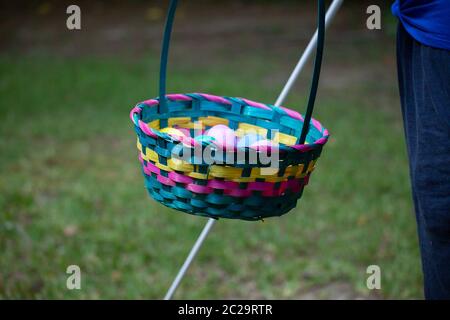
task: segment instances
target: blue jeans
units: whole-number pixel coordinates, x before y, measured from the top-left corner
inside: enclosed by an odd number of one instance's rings
[[[414,40],[399,23],[397,38],[397,56],[399,87],[409,162],[413,198],[414,202],[424,278],[424,290],[426,299],[450,299],[450,51],[433,48],[421,44]]]

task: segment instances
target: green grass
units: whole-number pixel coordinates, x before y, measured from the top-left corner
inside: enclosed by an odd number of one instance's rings
[[[0,65],[0,298],[161,298],[206,220],[182,214],[161,206],[147,196],[138,164],[134,133],[128,117],[129,110],[136,102],[156,95],[156,59],[130,60],[90,58],[66,59],[42,56],[13,57],[1,56]],[[283,217],[256,223],[220,220],[216,225],[177,293],[177,298],[295,298],[310,288],[338,281],[348,282],[360,296],[370,295],[366,287],[366,267],[371,264],[381,265],[383,289],[376,294],[385,298],[421,298],[421,279],[414,219],[412,211],[402,129],[392,90],[373,78],[368,83],[356,83],[342,92],[322,89],[318,99],[316,116],[331,130],[332,138],[327,145],[302,199],[291,213]],[[218,94],[244,96],[257,100],[271,102],[279,91],[279,83],[275,87],[265,76],[280,68],[280,63],[267,63],[266,57],[254,58],[213,64],[201,74],[198,69],[175,62],[169,78],[169,89],[173,92],[204,91]],[[78,264],[82,271],[82,290],[66,290],[66,266]],[[388,103],[395,104],[392,108],[379,108],[368,95],[388,96]],[[288,101],[291,106],[304,104],[304,97],[296,91]],[[247,71],[238,75],[233,72],[243,65]]]

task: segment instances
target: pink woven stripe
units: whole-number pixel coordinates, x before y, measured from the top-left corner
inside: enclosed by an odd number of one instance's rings
[[[281,188],[283,193],[287,190],[289,190],[293,192],[297,192],[301,190],[301,184],[299,180],[297,179],[292,179],[294,180],[283,181],[281,184]]]
[[[160,173],[160,169],[153,164],[149,162],[147,162],[147,167],[149,171],[159,175]]]
[[[299,180],[297,179],[293,179],[285,181],[286,187],[289,189],[294,187],[298,185],[299,185]]]
[[[247,188],[249,190],[255,191],[259,191],[272,190],[274,186],[274,183],[268,182],[249,182]]]
[[[142,110],[142,109],[138,107],[134,107],[130,112],[130,118],[134,124],[134,116],[133,116],[135,113],[140,114]]]
[[[254,107],[267,110],[273,110],[270,107],[262,103],[256,102],[248,99],[242,98],[238,98],[244,101],[247,104]]]
[[[282,194],[281,190],[277,189],[279,190],[266,190],[262,192],[262,195],[265,197],[273,197],[280,196]]]
[[[290,117],[303,121],[303,116],[302,118],[301,114],[296,111],[289,109],[285,107],[280,106],[280,108],[286,112]]]
[[[158,105],[159,103],[159,101],[155,99],[149,99],[142,102],[142,103],[147,105],[150,106]]]
[[[305,186],[309,183],[310,175],[307,175],[303,180],[303,185]]]
[[[312,118],[311,120],[314,126],[320,131],[322,131],[322,125],[316,120]]]
[[[138,120],[138,124],[140,128],[146,135],[156,138],[157,136],[156,134],[152,132],[150,128],[148,128],[147,124],[140,120]]]
[[[210,101],[212,101],[218,103],[224,104],[231,105],[232,103],[226,99],[222,97],[214,95],[201,93],[196,93],[202,96],[206,99]]]
[[[239,183],[231,181],[212,180],[209,180],[207,186],[216,189],[228,189],[228,190],[232,189],[236,189],[239,187]]]
[[[286,184],[285,182],[281,182],[280,186],[278,190],[274,190],[278,192],[278,195],[283,195],[281,194],[285,193],[286,189]]]
[[[329,131],[323,127],[320,122],[315,119],[311,119],[312,125],[318,130],[323,132],[321,138],[308,145],[295,145],[290,147],[301,152],[309,151],[317,144],[323,145],[328,141]],[[231,105],[230,101],[223,97],[204,93],[196,93],[199,95],[210,101],[223,104]],[[169,134],[173,138],[182,142],[186,147],[191,147],[200,145],[200,143],[192,138],[184,136],[180,137],[175,135]],[[137,124],[145,135],[155,138],[159,137],[154,130],[150,128],[147,124],[140,120],[138,120]],[[243,98],[239,98],[247,104],[251,106],[267,110],[272,110],[268,105]],[[302,115],[296,111],[280,106],[281,109],[290,117],[303,121]],[[172,100],[177,100],[190,101],[194,99],[184,94],[168,94],[167,97]],[[134,114],[140,114],[142,111],[142,106],[135,106],[130,112],[130,118],[134,123]],[[275,146],[263,145],[254,148],[257,150],[278,150],[279,148]],[[149,99],[140,103],[149,106],[154,106],[159,104],[159,101],[155,99]],[[228,189],[228,187],[217,185],[216,189]]]
[[[176,182],[185,184],[189,184],[193,183],[193,179],[192,178],[178,173],[173,171],[170,171],[168,175],[169,178]]]
[[[166,97],[172,100],[190,101],[192,100],[192,98],[186,95],[182,94],[167,94]]]
[[[144,174],[148,176],[151,176],[151,172],[148,168],[148,167],[144,165],[143,168]]]
[[[188,184],[186,187],[186,189],[195,193],[205,194],[209,194],[213,192],[213,189],[206,186],[204,186],[196,184]]]
[[[275,197],[280,196],[283,194],[288,190],[292,192],[296,193],[300,192],[302,188],[306,183],[305,184],[305,179],[292,179],[294,180],[290,180],[281,182],[280,187],[277,189],[267,189],[262,192],[262,195],[268,197]]]
[[[168,178],[161,175],[158,175],[157,178],[158,181],[165,185],[171,186],[175,186],[176,185],[175,182]]]
[[[317,144],[324,144],[326,143],[328,139],[326,138],[321,138],[317,140],[314,142]]]
[[[310,144],[304,144],[302,145],[296,145],[290,146],[293,148],[299,151],[307,151],[312,149],[312,145]],[[325,137],[323,137],[313,142],[313,144],[318,144],[325,145],[328,140],[328,131],[325,131],[324,133]]]
[[[252,191],[245,189],[233,189],[229,190],[225,190],[224,193],[226,195],[232,196],[235,197],[249,197],[252,195]]]
[[[214,180],[209,180],[207,185],[201,185],[195,184],[193,178],[178,173],[173,171],[168,173],[168,177],[161,175],[161,170],[153,164],[148,161],[143,167],[144,173],[149,176],[154,172],[157,176],[157,180],[164,185],[175,186],[176,182],[185,184],[186,189],[194,193],[203,194],[210,194],[214,192],[214,189],[220,189],[224,190],[224,194],[229,196],[243,198],[252,196],[253,191],[262,191],[262,195],[266,197],[277,197],[289,190],[295,193],[301,191],[302,187],[308,183],[309,179],[309,175],[301,179],[294,179],[281,182],[279,189],[274,188],[275,183],[269,182],[249,182],[246,189],[239,189],[239,183],[230,181]],[[144,162],[141,155],[139,155],[139,159],[143,164]]]
[[[307,151],[312,149],[311,145],[304,144],[302,145],[298,145],[290,146],[293,148],[299,151]]]

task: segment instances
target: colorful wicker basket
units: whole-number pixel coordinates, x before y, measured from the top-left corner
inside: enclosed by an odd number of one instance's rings
[[[201,93],[181,94],[165,94],[165,81],[168,47],[175,8],[172,2],[168,16],[162,51],[160,77],[160,95],[163,99],[156,98],[140,102],[129,112],[138,138],[137,146],[147,189],[151,197],[167,206],[187,213],[214,218],[225,218],[249,220],[259,220],[273,216],[281,216],[296,206],[297,201],[301,196],[329,135],[327,130],[316,120],[311,118],[312,109],[317,88],[323,44],[323,11],[319,15],[319,41],[308,108],[305,118],[297,112],[286,108],[252,101],[244,98],[224,97]],[[230,162],[230,150],[223,152],[217,152],[217,148],[212,150],[213,163],[207,163],[196,155],[195,150],[204,151],[212,145],[200,142],[191,137],[160,131],[165,128],[180,128],[188,131],[193,135],[195,129],[204,130],[219,124],[223,124],[234,130],[237,136],[242,136],[250,132],[254,132],[277,143],[255,153],[269,152],[277,152],[277,164],[266,164],[259,160],[251,162],[249,160],[254,149],[246,147],[232,149]],[[244,161],[238,161],[235,155],[239,152],[244,155]]]

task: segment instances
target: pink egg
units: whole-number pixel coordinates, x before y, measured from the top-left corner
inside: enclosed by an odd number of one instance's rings
[[[278,144],[271,141],[272,140],[263,139],[265,140],[261,140],[257,141],[250,146],[253,149],[261,151],[274,150],[278,149]]]
[[[233,130],[228,127],[224,125],[216,125],[209,129],[205,134],[206,135],[211,137],[215,139],[214,143],[220,147],[224,148],[228,150],[230,149],[234,149],[236,145],[236,136],[234,130]]]

